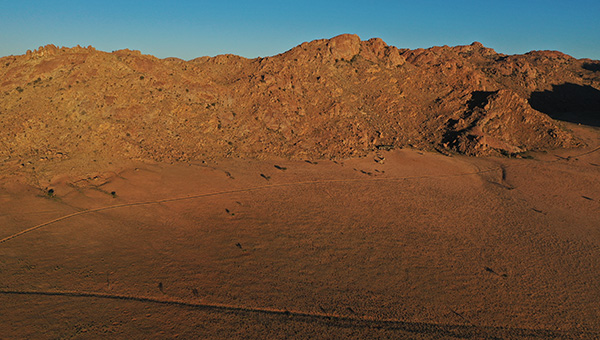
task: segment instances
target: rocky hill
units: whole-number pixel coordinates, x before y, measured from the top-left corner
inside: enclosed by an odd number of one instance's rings
[[[409,50],[389,46],[380,39],[361,40],[357,35],[342,35],[329,39],[306,42],[282,54],[265,58],[247,59],[233,55],[199,58],[187,61],[174,58],[160,59],[131,50],[121,50],[110,53],[98,51],[91,47],[60,48],[49,45],[19,56],[0,58],[0,162],[5,165],[69,159],[150,159],[160,161],[200,160],[223,157],[282,157],[296,159],[361,155],[376,149],[411,147],[472,155],[518,154],[524,151],[576,146],[582,143],[554,118],[597,125],[600,112],[600,61],[575,59],[559,52],[537,51],[521,55],[502,55],[477,43],[464,46]]]

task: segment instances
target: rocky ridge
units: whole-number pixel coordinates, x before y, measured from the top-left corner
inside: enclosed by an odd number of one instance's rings
[[[362,155],[372,150],[407,147],[475,155],[518,154],[526,151],[578,146],[582,143],[550,115],[552,110],[538,105],[560,85],[588,91],[584,101],[593,103],[576,110],[596,114],[600,107],[595,105],[600,87],[599,61],[576,59],[555,51],[536,51],[521,55],[502,55],[478,43],[464,46],[408,50],[390,46],[378,38],[362,41],[355,35],[342,35],[333,38],[307,42],[276,56],[252,59],[231,55],[204,57],[186,61],[175,58],[161,59],[132,50],[121,50],[110,53],[98,51],[91,47],[60,48],[49,45],[23,55],[0,58],[0,161],[5,166],[66,159],[150,159],[158,161],[185,161],[232,157],[335,158]]]

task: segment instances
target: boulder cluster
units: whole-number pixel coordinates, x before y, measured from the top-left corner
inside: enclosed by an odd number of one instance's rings
[[[568,98],[552,98],[555,88],[562,86],[584,90],[587,100],[597,100],[600,84],[599,61],[576,59],[558,52],[538,51],[520,55],[499,54],[479,43],[463,46],[409,50],[389,46],[379,38],[362,41],[357,35],[342,35],[333,38],[306,42],[284,53],[270,57],[250,59],[232,55],[199,58],[187,61],[175,58],[159,59],[130,49],[107,53],[91,48],[46,46],[19,56],[0,58],[0,162],[18,162],[74,158],[105,158],[148,159],[171,162],[232,157],[338,158],[365,154],[375,149],[408,147],[469,155],[518,154],[526,151],[575,146],[580,143],[561,123],[551,118],[552,107],[544,106],[545,98],[564,106],[563,114],[570,109]],[[583,107],[593,111],[596,105]]]

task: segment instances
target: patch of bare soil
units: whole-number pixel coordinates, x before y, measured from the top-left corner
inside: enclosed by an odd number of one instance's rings
[[[364,157],[335,160],[235,159],[173,164],[138,162],[108,164],[84,176],[66,171],[39,177],[36,186],[12,176],[2,180],[0,190],[0,333],[4,339],[35,338],[281,338],[548,339],[588,339],[600,337],[600,290],[595,283],[600,281],[600,151],[590,148],[532,153],[523,158],[449,156],[409,149],[373,152]],[[599,145],[598,130],[576,125],[572,130],[589,145]]]

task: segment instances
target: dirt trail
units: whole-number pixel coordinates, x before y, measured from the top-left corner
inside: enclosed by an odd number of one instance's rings
[[[585,337],[592,338],[600,337],[600,333],[563,332],[546,329],[529,329],[482,327],[474,325],[456,324],[442,324],[411,322],[396,320],[379,320],[375,318],[360,318],[321,313],[309,313],[300,311],[218,304],[200,303],[170,299],[89,292],[53,291],[36,291],[6,290],[0,289],[0,294],[7,295],[54,296],[73,298],[95,298],[158,304],[177,307],[183,307],[227,313],[240,314],[254,313],[271,315],[291,319],[301,320],[305,322],[317,322],[339,327],[393,330],[398,330],[417,334],[430,335],[458,338],[470,338],[474,337],[494,338],[503,337],[537,339],[569,339]]]
[[[240,193],[266,189],[305,185],[310,185],[330,183],[368,182],[373,181],[390,181],[413,180],[431,178],[439,178],[456,177],[481,174],[500,170],[500,168],[491,168],[468,173],[440,175],[414,176],[387,178],[370,178],[348,179],[336,179],[313,181],[273,184],[241,189],[230,190],[217,192],[200,194],[183,197],[167,198],[153,201],[137,202],[120,204],[80,211],[70,214],[45,222],[24,230],[20,232],[6,237],[0,240],[0,244],[25,234],[47,226],[73,217],[91,213],[114,209],[171,202],[222,195]]]
[[[20,201],[2,216],[12,234],[0,240],[0,302],[7,329],[2,331],[9,338],[93,338],[108,334],[114,338],[132,338],[142,329],[145,337],[213,337],[217,334],[235,338],[275,337],[372,338],[462,339],[475,338],[523,339],[569,339],[598,337],[600,310],[595,302],[600,292],[588,283],[600,281],[600,234],[597,229],[600,207],[597,147],[581,151],[563,150],[526,159],[449,157],[410,150],[389,151],[366,158],[317,162],[225,160],[213,164],[194,166],[156,164],[119,171],[118,175],[71,183],[69,178],[57,181],[53,198],[27,187],[15,186]],[[44,215],[26,216],[15,207],[29,212],[42,202],[45,211],[80,210],[43,221]],[[13,232],[28,221],[33,227]]]
[[[252,191],[275,188],[304,185],[310,185],[330,183],[381,181],[390,181],[413,180],[432,178],[439,178],[456,177],[474,175],[497,171],[504,173],[506,167],[500,166],[467,173],[437,175],[415,176],[384,178],[369,178],[347,179],[335,179],[288,183],[272,184],[242,189],[229,190],[225,191],[192,195],[184,197],[168,198],[152,201],[126,203],[80,211],[45,222],[24,230],[20,232],[6,237],[0,240],[0,244],[8,241],[14,238],[75,216],[113,209],[170,202],[221,195],[232,194]],[[590,154],[600,150],[600,147],[596,147],[583,153],[570,156],[567,158],[576,158]],[[558,161],[561,159],[557,159],[553,161]]]

